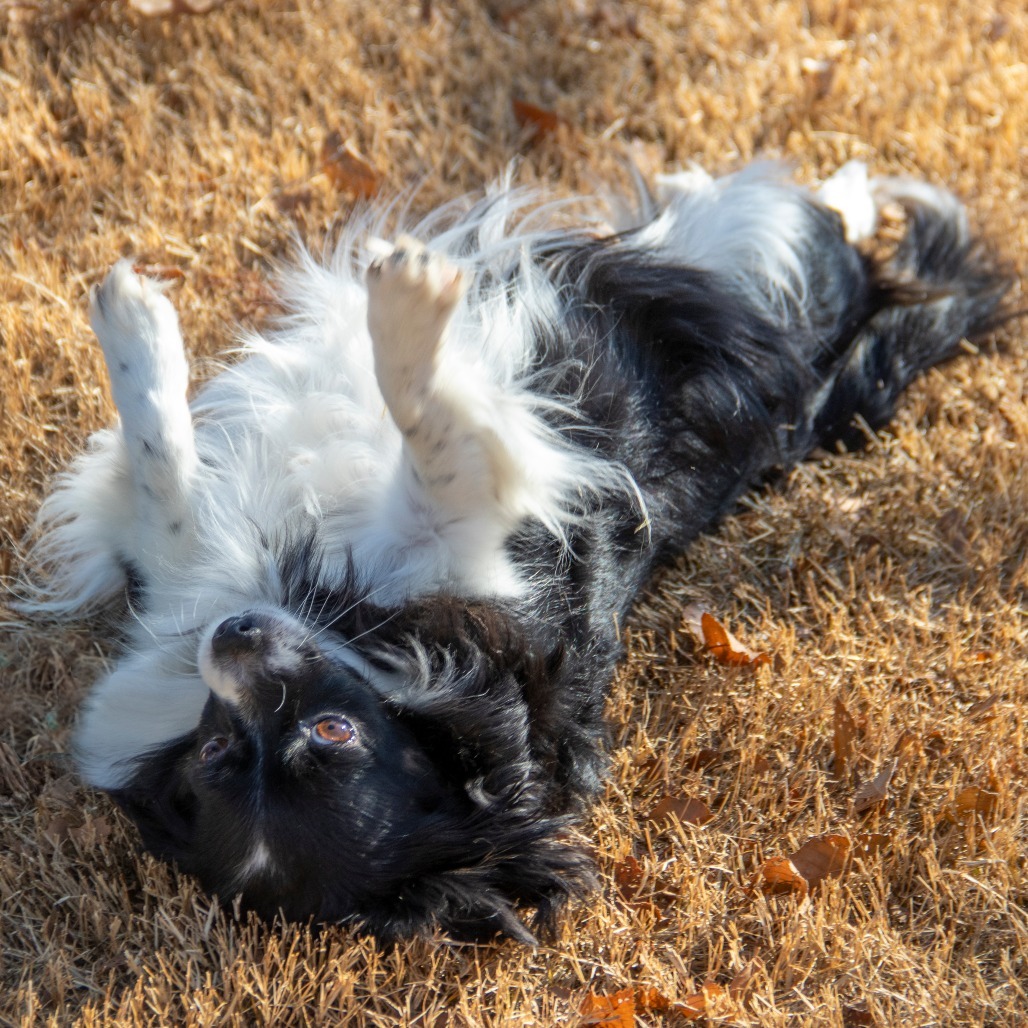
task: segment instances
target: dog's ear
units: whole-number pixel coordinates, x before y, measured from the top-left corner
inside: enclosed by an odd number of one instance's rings
[[[551,933],[558,913],[570,898],[584,895],[595,886],[594,864],[585,849],[570,839],[570,826],[567,818],[547,818],[532,804],[514,798],[509,806],[500,801],[492,815],[483,814],[462,826],[450,839],[453,849],[443,866],[408,879],[397,893],[380,905],[364,910],[363,926],[385,943],[440,929],[457,941],[481,942],[505,935],[527,945],[537,944],[536,933]],[[527,925],[517,910],[535,911]]]
[[[125,785],[110,792],[112,798],[136,824],[146,849],[161,859],[179,860],[188,852],[194,831],[196,798],[183,773],[183,758],[195,747],[195,733],[191,733],[136,759],[134,773]]]

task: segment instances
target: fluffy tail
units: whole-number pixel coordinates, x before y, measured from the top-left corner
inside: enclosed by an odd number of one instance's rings
[[[808,406],[810,433],[807,446],[838,443],[857,447],[864,442],[863,427],[854,423],[860,420],[875,429],[892,418],[900,394],[919,373],[956,355],[965,341],[988,332],[1009,316],[1002,304],[1012,280],[970,234],[965,211],[952,194],[920,183],[886,178],[872,183],[876,203],[898,201],[906,209],[907,230],[892,257],[879,264],[870,262],[872,312],[826,376],[824,386],[813,395]]]

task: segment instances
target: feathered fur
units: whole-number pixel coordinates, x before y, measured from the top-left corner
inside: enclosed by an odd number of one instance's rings
[[[540,923],[590,880],[589,860],[568,840],[575,812],[597,792],[604,770],[603,700],[620,648],[617,626],[657,563],[677,553],[730,509],[742,491],[826,443],[859,441],[853,421],[882,425],[910,379],[995,323],[1007,282],[970,236],[961,206],[947,193],[920,183],[878,178],[851,164],[817,196],[785,182],[776,168],[756,167],[716,181],[697,171],[664,178],[635,223],[612,233],[593,214],[580,232],[547,227],[552,212],[502,188],[459,215],[436,216],[393,247],[369,247],[370,221],[350,229],[328,267],[305,256],[284,281],[288,315],[272,334],[247,338],[243,358],[206,383],[187,407],[187,372],[174,310],[158,288],[119,264],[93,298],[93,324],[106,355],[121,424],[98,434],[43,505],[36,556],[47,573],[36,609],[67,616],[132,599],[122,657],[90,693],[76,739],[81,773],[124,805],[151,850],[200,875],[207,888],[271,915],[349,922],[391,939],[438,926],[460,938],[505,933],[530,940],[516,908],[533,908]],[[908,231],[891,258],[879,264],[854,248],[886,199],[907,206]]]

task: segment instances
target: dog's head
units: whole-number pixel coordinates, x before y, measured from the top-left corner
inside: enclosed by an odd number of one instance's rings
[[[267,917],[353,923],[385,940],[439,927],[457,938],[485,938],[502,932],[529,942],[533,937],[513,911],[519,904],[536,908],[536,922],[544,924],[567,896],[589,882],[590,863],[567,839],[567,820],[555,812],[531,742],[525,679],[529,662],[520,648],[497,641],[504,633],[471,630],[465,614],[447,619],[447,645],[397,630],[362,657],[331,631],[314,631],[283,611],[257,608],[213,625],[200,645],[199,668],[212,693],[195,732],[143,758],[130,784],[115,796],[136,820],[148,848],[198,875],[206,888],[227,900],[241,894],[245,905]]]

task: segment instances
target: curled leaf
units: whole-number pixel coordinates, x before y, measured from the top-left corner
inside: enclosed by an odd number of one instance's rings
[[[708,650],[721,664],[756,667],[770,662],[770,655],[762,651],[756,651],[747,646],[731,633],[712,615],[699,604],[692,604],[683,609],[682,614],[684,625],[698,645]]]

